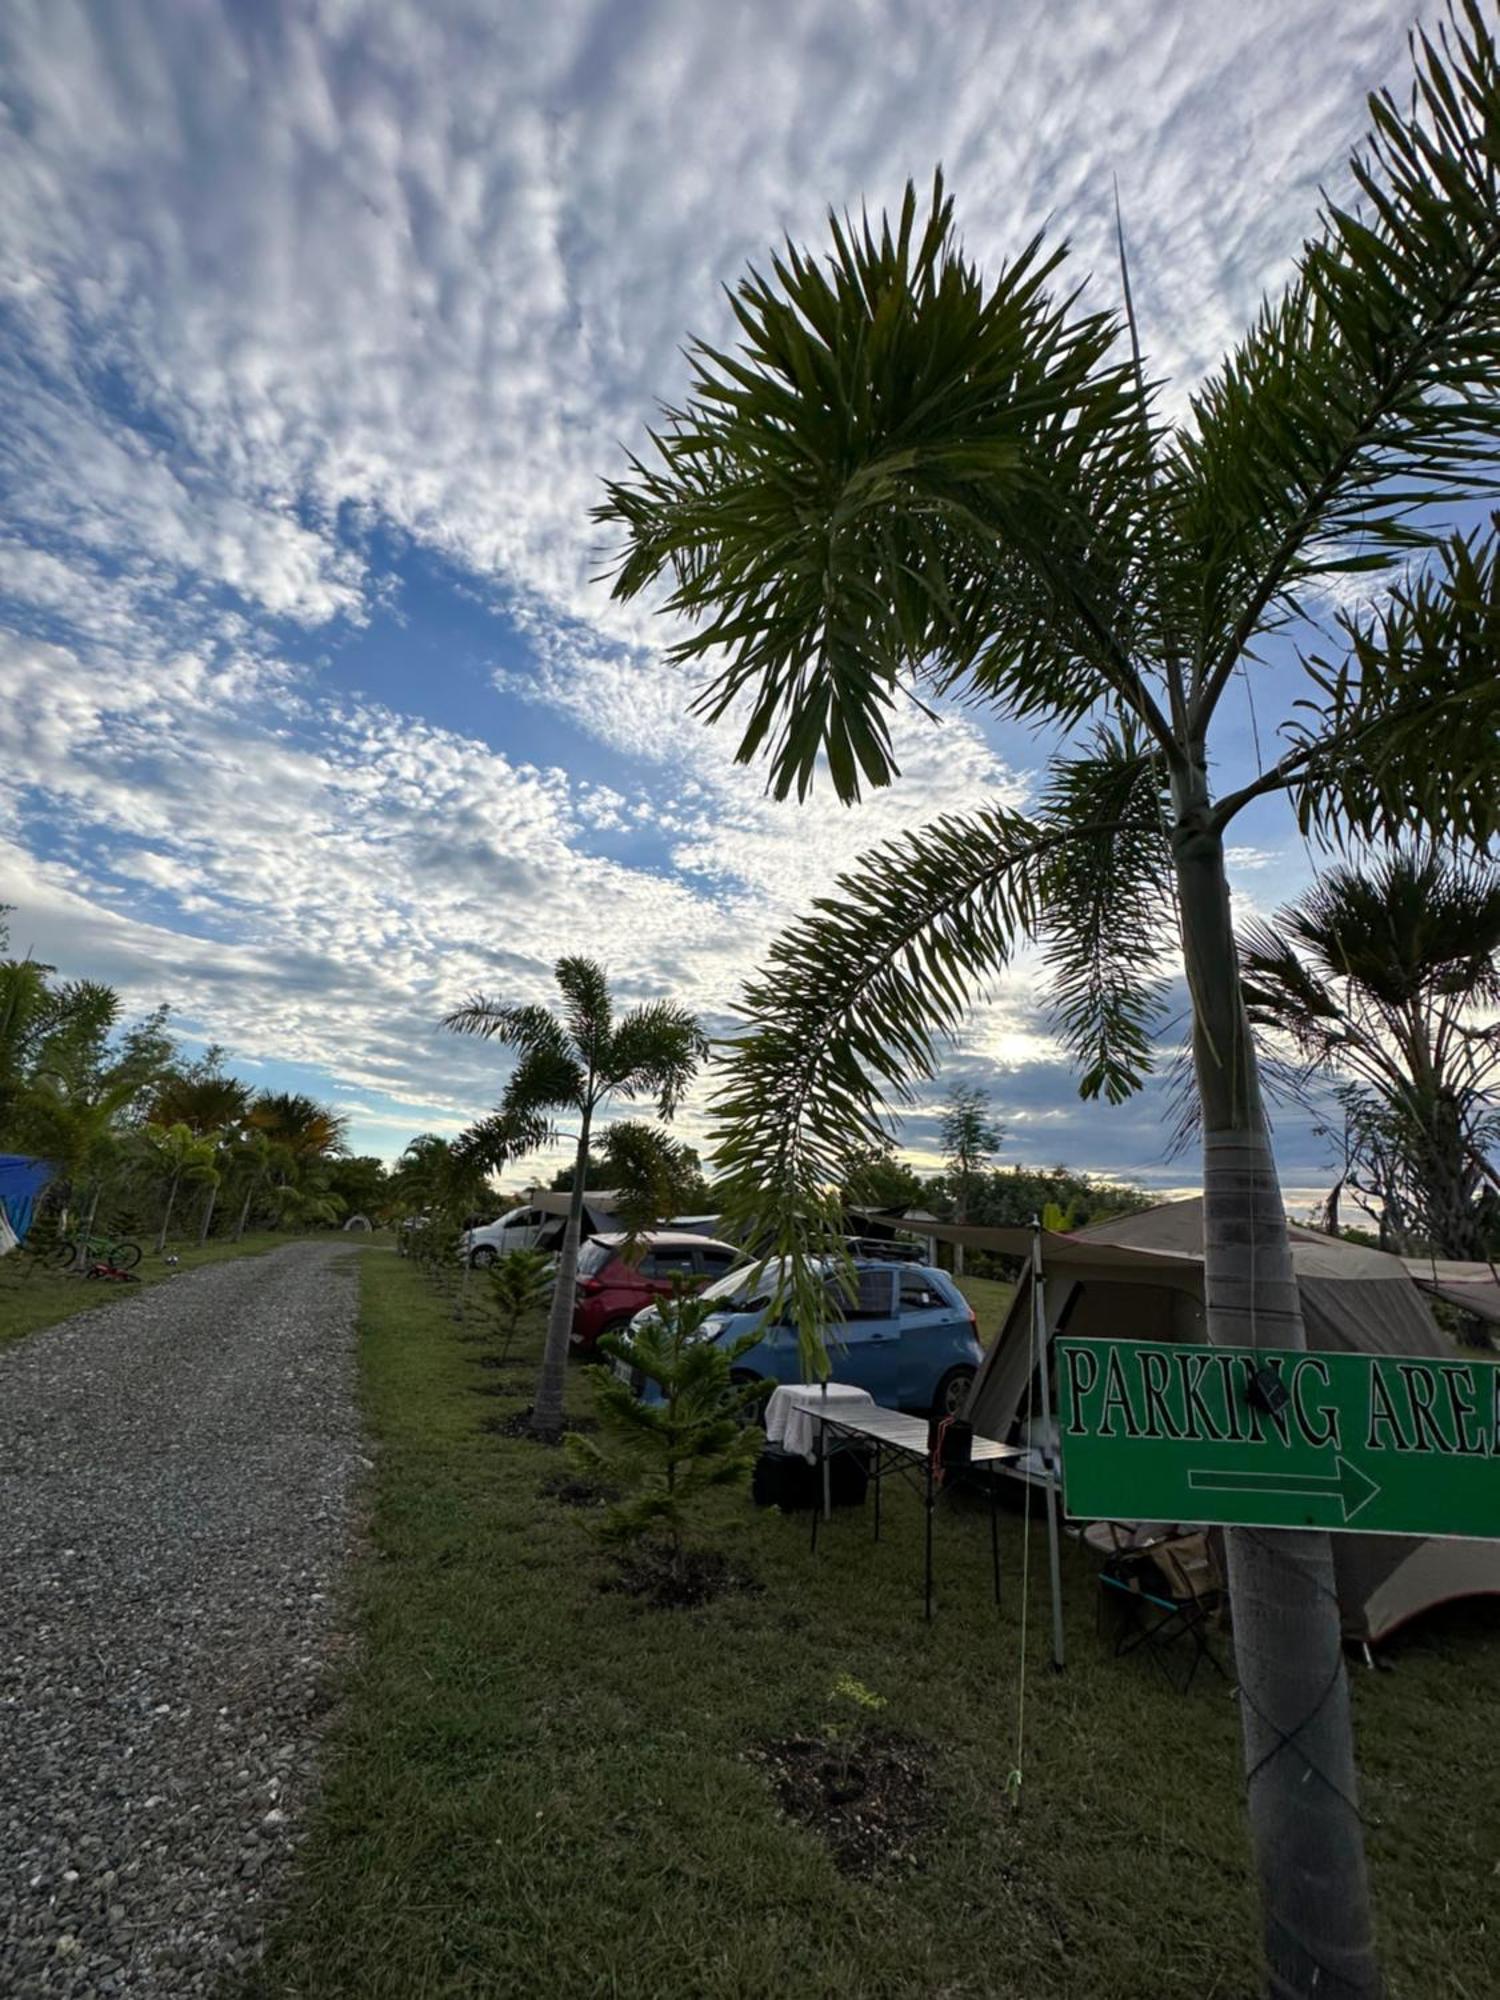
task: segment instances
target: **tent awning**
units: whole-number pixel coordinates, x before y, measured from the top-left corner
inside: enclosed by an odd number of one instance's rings
[[[1463,1311],[1494,1324],[1500,1324],[1500,1273],[1489,1264],[1407,1257],[1402,1262],[1414,1282],[1426,1293],[1442,1299]]]

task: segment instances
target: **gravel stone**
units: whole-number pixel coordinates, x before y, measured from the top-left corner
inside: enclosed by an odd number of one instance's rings
[[[362,1464],[354,1378],[356,1281],[348,1243],[291,1244],[267,1256],[210,1266],[33,1335],[0,1353],[0,1994],[7,2000],[80,2000],[100,1992],[135,2000],[207,1995],[257,1955],[288,1879],[313,1789],[328,1662],[338,1642],[335,1594],[352,1541],[355,1480]]]

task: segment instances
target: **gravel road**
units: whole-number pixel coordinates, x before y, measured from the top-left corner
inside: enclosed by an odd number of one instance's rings
[[[333,1595],[350,1542],[353,1479],[362,1461],[354,1396],[355,1274],[348,1244],[303,1244],[202,1269],[39,1333],[0,1353],[0,1994],[9,1999],[206,1995],[253,1953],[289,1871],[312,1783],[324,1665],[336,1641]]]

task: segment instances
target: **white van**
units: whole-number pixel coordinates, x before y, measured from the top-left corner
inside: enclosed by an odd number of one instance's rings
[[[559,1219],[532,1205],[511,1209],[491,1223],[464,1231],[460,1237],[458,1247],[460,1259],[477,1267],[487,1266],[503,1255],[515,1249],[533,1247],[546,1224]]]

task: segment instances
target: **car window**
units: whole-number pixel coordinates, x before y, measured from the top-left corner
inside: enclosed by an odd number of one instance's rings
[[[670,1277],[676,1274],[691,1276],[694,1271],[693,1253],[690,1247],[664,1246],[648,1252],[639,1265],[642,1274],[648,1277]]]
[[[590,1277],[598,1275],[612,1259],[615,1253],[612,1246],[598,1241],[591,1241],[582,1246],[579,1255],[577,1269],[579,1277]]]
[[[539,1227],[546,1219],[543,1212],[534,1208],[528,1208],[517,1213],[513,1218],[513,1226],[528,1228]]]
[[[904,1269],[900,1272],[899,1287],[900,1310],[904,1314],[922,1312],[945,1306],[949,1303],[932,1280],[920,1271]]]
[[[703,1247],[698,1253],[700,1269],[715,1278],[729,1272],[742,1262],[740,1254],[732,1249]]]
[[[850,1299],[837,1279],[830,1279],[830,1288],[834,1296],[836,1316],[848,1319],[879,1319],[895,1317],[895,1286],[896,1272],[892,1266],[874,1269],[862,1269],[856,1272],[858,1290],[854,1299]]]

